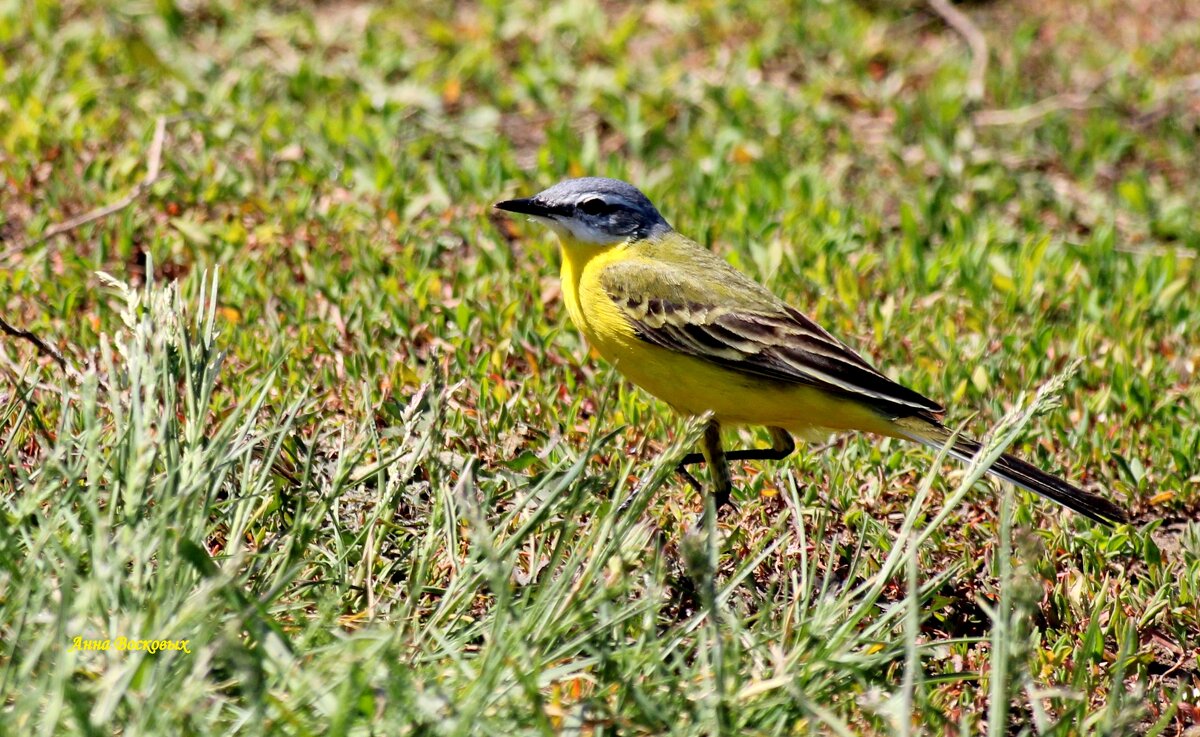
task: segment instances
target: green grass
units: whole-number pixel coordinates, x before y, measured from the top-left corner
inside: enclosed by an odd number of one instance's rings
[[[992,47],[982,103],[966,99],[970,55],[962,40],[917,2],[757,2],[735,11],[705,0],[632,6],[596,2],[394,3],[0,2],[0,316],[65,353],[68,373],[24,340],[0,340],[0,734],[1008,734],[1071,735],[1178,734],[1200,717],[1200,355],[1200,91],[1200,16],[1189,2],[968,3]],[[643,188],[671,222],[804,309],[904,383],[951,406],[948,420],[1129,505],[1139,524],[1106,531],[914,446],[849,435],[825,452],[736,468],[738,511],[705,532],[702,501],[671,470],[698,433],[596,361],[566,318],[556,284],[557,246],[540,229],[495,216],[490,204],[582,173],[624,177]],[[143,180],[157,120],[166,119],[161,177],[128,209],[35,244],[50,226],[122,198]],[[1091,96],[1024,124],[987,125],[978,112],[1019,108],[1063,92]],[[188,640],[190,652],[118,653],[120,637]],[[71,652],[74,638],[114,640],[111,650]]]

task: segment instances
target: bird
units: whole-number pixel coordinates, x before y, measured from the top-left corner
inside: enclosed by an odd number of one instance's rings
[[[558,237],[561,254],[561,292],[568,315],[595,351],[632,382],[686,416],[708,416],[697,452],[684,455],[678,466],[685,479],[699,488],[686,466],[707,463],[717,509],[731,503],[733,484],[729,460],[784,460],[796,449],[793,434],[808,439],[845,431],[859,431],[916,442],[947,451],[959,460],[970,461],[982,447],[977,440],[951,432],[942,422],[945,407],[884,375],[845,343],[798,310],[706,248],[676,231],[643,192],[625,181],[597,176],[566,179],[532,196],[498,202],[493,207],[547,225]],[[1013,455],[1002,454],[987,472],[1107,526],[1130,521],[1126,510],[1105,498],[1084,490]],[[772,447],[724,450],[722,427],[766,426]]]

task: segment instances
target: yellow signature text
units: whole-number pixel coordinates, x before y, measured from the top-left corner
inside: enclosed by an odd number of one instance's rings
[[[154,654],[164,651],[181,651],[191,655],[190,640],[141,639],[122,636],[115,639],[87,639],[77,635],[73,640],[68,652],[85,651],[104,651],[143,652]]]

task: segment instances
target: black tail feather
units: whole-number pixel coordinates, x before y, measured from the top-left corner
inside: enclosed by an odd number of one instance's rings
[[[1010,454],[1002,454],[988,470],[989,473],[1057,503],[1102,524],[1110,526],[1131,521],[1128,512],[1116,504],[1098,495],[1085,491]],[[902,435],[939,449],[950,438],[950,431],[935,420],[918,417],[898,418],[896,426]],[[949,452],[961,460],[970,462],[982,447],[979,442],[959,436]]]
[[[1114,503],[1098,495],[1085,491],[1010,454],[1002,454],[988,470],[991,474],[1064,506],[1097,522],[1110,526],[1116,523],[1127,523],[1130,519],[1127,511]],[[963,453],[969,460],[979,450],[979,443],[966,439],[959,439],[955,444],[954,450]]]

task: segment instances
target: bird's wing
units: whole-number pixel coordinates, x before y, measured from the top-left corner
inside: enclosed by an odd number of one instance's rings
[[[788,384],[804,384],[866,403],[897,416],[920,414],[939,416],[945,411],[939,404],[889,379],[819,325],[716,257],[703,264],[692,263],[682,269],[650,259],[630,259],[606,265],[599,275],[600,284],[641,340],[660,347],[687,354],[738,372]],[[700,268],[701,279],[689,278],[694,266]]]

